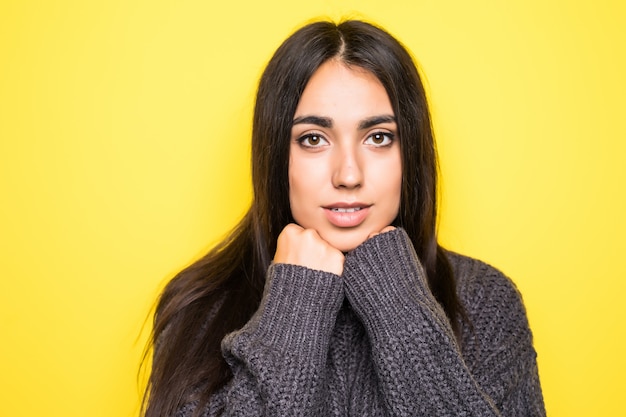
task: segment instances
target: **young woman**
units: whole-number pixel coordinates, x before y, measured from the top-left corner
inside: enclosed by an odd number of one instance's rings
[[[380,28],[357,20],[339,23],[317,22],[298,30],[279,47],[260,80],[254,116],[252,144],[253,202],[249,212],[227,239],[172,280],[161,295],[155,316],[153,366],[146,398],[145,416],[215,416],[219,415],[336,416],[545,416],[531,333],[520,296],[512,282],[487,264],[441,249],[436,240],[436,153],[425,93],[413,61],[401,44]]]

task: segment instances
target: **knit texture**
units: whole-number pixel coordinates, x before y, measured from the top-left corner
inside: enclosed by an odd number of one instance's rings
[[[343,276],[286,264],[272,265],[268,270],[265,292],[259,310],[243,328],[226,336],[222,343],[223,354],[233,373],[233,379],[213,396],[204,416],[466,416],[546,416],[537,370],[536,356],[521,296],[511,281],[497,270],[477,260],[450,253],[449,258],[457,278],[457,290],[472,325],[462,326],[462,342],[460,348],[446,315],[429,290],[422,267],[407,235],[401,228],[372,237],[346,256]],[[180,409],[177,417],[190,417],[194,409],[193,402]]]

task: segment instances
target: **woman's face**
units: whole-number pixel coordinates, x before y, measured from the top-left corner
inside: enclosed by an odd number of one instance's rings
[[[336,60],[330,60],[323,64],[313,75],[306,86],[295,113],[291,133],[289,169],[289,191],[290,205],[293,218],[301,227],[314,229],[331,245],[344,252],[348,252],[362,243],[372,234],[391,224],[396,217],[399,209],[402,177],[401,156],[396,121],[388,95],[379,80],[372,74],[359,67],[348,67]]]

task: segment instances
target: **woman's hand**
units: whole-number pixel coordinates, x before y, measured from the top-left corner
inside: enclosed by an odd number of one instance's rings
[[[277,242],[277,247],[274,259],[274,263],[283,263],[303,266],[308,268],[332,273],[337,275],[341,275],[343,271],[344,261],[344,256],[342,252],[328,244],[314,229],[305,229],[293,223],[286,226],[279,235]]]

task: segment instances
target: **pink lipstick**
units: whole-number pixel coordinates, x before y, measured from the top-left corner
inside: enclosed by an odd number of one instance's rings
[[[362,203],[338,203],[323,207],[327,218],[331,224],[337,227],[348,228],[357,227],[364,221],[368,214],[370,206]]]

